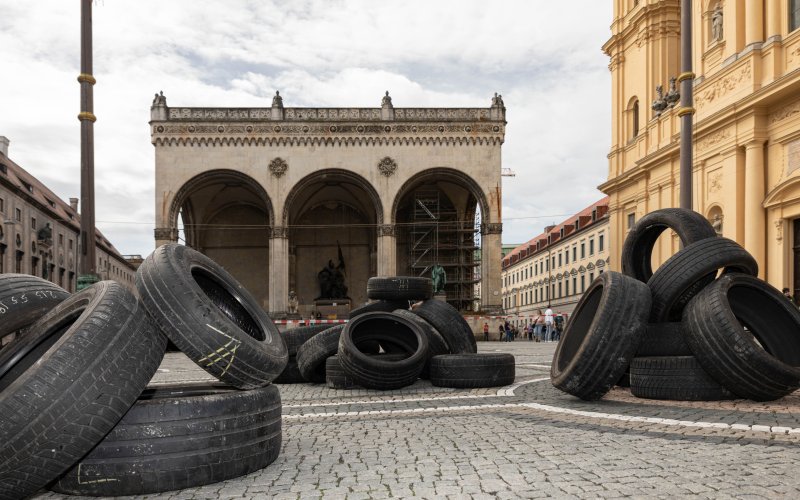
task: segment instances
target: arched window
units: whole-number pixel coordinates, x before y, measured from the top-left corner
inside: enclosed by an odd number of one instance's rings
[[[636,100],[633,105],[632,110],[632,137],[637,137],[639,130],[639,102],[640,101]]]
[[[629,101],[626,110],[626,121],[628,140],[631,141],[637,137],[639,132],[639,102],[638,98],[634,96]]]

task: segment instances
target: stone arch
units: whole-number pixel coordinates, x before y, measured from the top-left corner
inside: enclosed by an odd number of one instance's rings
[[[179,215],[183,223],[185,244],[196,249],[221,265],[237,279],[256,299],[264,308],[268,308],[270,272],[269,261],[270,230],[274,223],[274,214],[271,200],[262,186],[250,176],[238,171],[226,169],[217,169],[204,172],[186,181],[177,191],[170,203],[167,218],[168,227],[177,231]]]
[[[629,140],[633,140],[639,135],[640,127],[640,112],[641,114],[639,98],[636,96],[632,96],[629,100],[625,109],[627,116],[624,123],[626,124],[626,135]]]
[[[483,191],[480,186],[473,178],[461,171],[447,167],[438,167],[427,169],[412,176],[404,182],[395,195],[392,206],[391,215],[391,219],[392,223],[397,223],[396,217],[398,209],[403,197],[416,185],[423,184],[427,181],[436,181],[449,182],[455,184],[460,184],[468,190],[472,196],[476,198],[481,211],[482,218],[481,223],[486,223],[489,212],[489,203]]]
[[[339,250],[342,258],[344,285],[352,306],[366,302],[366,284],[369,277],[376,275],[377,259],[377,229],[383,221],[382,203],[376,190],[366,179],[355,173],[340,169],[324,169],[304,177],[297,182],[287,194],[281,219],[288,239],[288,270],[289,290],[296,292],[299,302],[299,314],[306,316],[319,312],[323,314],[335,314],[324,310],[321,301],[330,299],[338,305],[347,303],[339,293],[332,293],[324,298],[327,288],[319,286],[318,273],[332,261],[335,267],[340,267]],[[335,315],[347,315],[344,311],[336,310]]]

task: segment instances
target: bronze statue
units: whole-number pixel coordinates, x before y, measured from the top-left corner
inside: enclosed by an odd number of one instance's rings
[[[433,293],[439,293],[444,292],[444,287],[446,283],[446,274],[445,269],[441,265],[437,263],[431,269],[431,278],[433,282]]]
[[[338,256],[339,264],[334,267],[333,261],[329,260],[327,266],[318,272],[318,280],[320,288],[320,295],[316,299],[330,299],[347,298],[347,294],[348,288],[345,284],[345,263],[339,242],[337,240]]]

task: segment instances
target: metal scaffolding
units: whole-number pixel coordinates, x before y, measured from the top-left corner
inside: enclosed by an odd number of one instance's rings
[[[479,270],[479,225],[474,221],[459,220],[457,211],[441,201],[444,194],[437,190],[419,191],[414,193],[409,242],[409,262],[412,273],[418,276],[429,276],[431,267],[437,263],[444,267],[447,275],[445,289],[448,303],[460,310],[472,309],[475,298],[475,285],[480,281]]]

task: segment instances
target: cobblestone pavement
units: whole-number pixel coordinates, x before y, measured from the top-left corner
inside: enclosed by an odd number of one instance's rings
[[[309,384],[280,386],[283,403],[283,450],[276,462],[262,470],[240,478],[203,487],[167,493],[151,498],[188,499],[221,498],[342,498],[353,499],[407,497],[442,498],[524,498],[557,497],[601,498],[634,497],[768,498],[800,496],[800,395],[796,393],[776,402],[756,403],[742,400],[698,403],[666,402],[638,399],[618,387],[599,402],[584,402],[555,390],[548,380],[554,344],[519,341],[479,343],[479,351],[513,352],[517,362],[516,384],[504,388],[469,390],[437,388],[424,381],[398,391],[336,390]],[[210,379],[180,354],[168,354],[152,385]],[[35,498],[70,498],[43,491]]]

